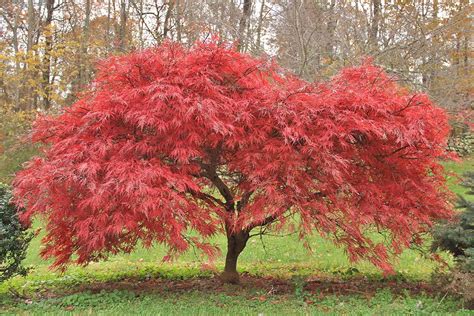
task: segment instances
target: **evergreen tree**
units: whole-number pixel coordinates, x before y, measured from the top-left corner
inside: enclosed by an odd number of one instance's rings
[[[433,249],[435,250],[439,249],[448,251],[453,254],[461,269],[466,270],[470,272],[474,271],[474,202],[464,197],[460,196],[458,206],[463,211],[458,214],[458,220],[442,225],[438,226],[434,233],[434,238]],[[467,195],[474,195],[474,172],[468,172],[464,181],[463,180],[463,185],[468,188]]]
[[[24,275],[28,270],[21,265],[22,260],[25,258],[28,245],[33,235],[27,231],[25,226],[20,223],[18,217],[18,209],[10,202],[11,198],[11,193],[8,186],[0,183],[0,282],[1,282],[17,274]]]

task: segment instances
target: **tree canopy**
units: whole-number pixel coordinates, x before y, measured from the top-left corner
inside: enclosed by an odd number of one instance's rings
[[[16,203],[26,209],[21,218],[26,221],[39,213],[48,220],[43,256],[54,257],[56,266],[64,266],[74,260],[81,265],[119,251],[130,252],[140,240],[147,246],[157,243],[166,245],[172,254],[187,250],[192,242],[212,256],[216,249],[205,241],[215,234],[225,232],[229,241],[227,259],[236,260],[255,227],[275,230],[294,229],[300,237],[317,232],[346,248],[351,260],[368,259],[386,272],[391,272],[390,254],[398,254],[413,243],[421,243],[421,234],[427,231],[435,219],[450,218],[451,199],[438,158],[444,155],[449,128],[444,111],[436,107],[424,93],[411,93],[380,68],[367,61],[360,66],[346,68],[328,82],[309,83],[286,72],[272,61],[252,57],[229,46],[210,41],[188,48],[169,42],[157,47],[105,60],[100,65],[96,79],[79,100],[58,116],[44,116],[34,123],[33,141],[42,143],[42,155],[31,160],[14,180]],[[387,242],[375,241],[370,231],[377,231],[387,237]]]

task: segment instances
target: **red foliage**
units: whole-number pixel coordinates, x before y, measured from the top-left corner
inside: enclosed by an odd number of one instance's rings
[[[446,188],[442,168],[436,160],[443,155],[449,129],[445,113],[431,103],[425,94],[410,94],[379,68],[368,62],[359,67],[347,68],[328,83],[310,84],[286,73],[272,63],[257,59],[215,43],[200,43],[189,49],[168,42],[159,47],[121,57],[114,57],[104,62],[90,91],[58,117],[43,117],[36,122],[32,140],[44,143],[44,155],[33,159],[15,179],[16,202],[27,209],[22,216],[27,222],[33,215],[42,214],[47,218],[47,233],[43,256],[56,258],[55,265],[62,266],[70,262],[73,253],[80,264],[120,251],[130,252],[140,239],[146,246],[156,242],[165,244],[174,252],[186,251],[192,241],[210,253],[215,250],[195,239],[186,238],[186,233],[192,230],[205,238],[222,231],[224,222],[228,230],[238,231],[270,223],[280,229],[292,213],[301,236],[316,231],[346,247],[351,260],[367,258],[385,271],[390,271],[389,255],[398,253],[413,242],[421,242],[420,234],[426,231],[434,220],[451,216],[450,193]],[[367,231],[383,231],[392,242],[384,245],[371,240]]]

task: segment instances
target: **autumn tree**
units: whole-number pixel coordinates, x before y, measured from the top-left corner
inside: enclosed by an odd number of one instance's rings
[[[171,254],[187,251],[192,243],[212,256],[216,251],[205,239],[222,232],[228,237],[223,281],[238,282],[237,259],[251,237],[269,231],[296,230],[301,238],[316,232],[346,248],[350,260],[368,259],[386,272],[393,271],[389,259],[414,243],[419,244],[434,220],[450,217],[450,192],[446,189],[442,168],[436,159],[443,155],[449,129],[445,113],[432,104],[426,95],[409,93],[377,67],[368,62],[359,67],[347,68],[327,83],[310,84],[287,73],[270,61],[253,58],[233,48],[211,42],[198,44],[188,49],[172,43],[120,57],[113,57],[102,63],[94,83],[82,98],[58,116],[46,116],[36,120],[32,140],[42,144],[43,155],[32,159],[23,171],[18,173],[15,182],[16,204],[26,209],[21,218],[27,222],[35,215],[42,215],[47,223],[42,256],[56,258],[54,266],[63,267],[72,261],[82,265],[121,251],[131,252],[140,240],[146,247],[155,243],[167,245]],[[374,241],[374,231],[383,234],[388,242]]]

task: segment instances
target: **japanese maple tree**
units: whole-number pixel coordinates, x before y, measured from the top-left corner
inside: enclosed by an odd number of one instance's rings
[[[237,260],[249,238],[260,231],[294,229],[301,237],[316,232],[345,247],[351,260],[368,259],[386,272],[391,272],[390,255],[396,255],[412,243],[421,243],[421,234],[429,229],[434,220],[451,217],[451,196],[445,185],[443,170],[436,159],[443,155],[449,129],[445,113],[431,103],[426,95],[407,91],[379,68],[368,62],[358,67],[347,68],[327,83],[309,83],[287,73],[271,62],[240,53],[230,47],[213,43],[199,43],[188,49],[171,42],[155,48],[109,59],[101,64],[95,81],[77,102],[58,116],[41,117],[35,124],[32,140],[43,144],[43,155],[32,159],[14,181],[16,202],[25,209],[21,219],[28,222],[33,215],[41,214],[48,221],[42,256],[55,258],[55,266],[63,267],[72,261],[82,264],[122,251],[131,252],[140,240],[146,247],[156,243],[167,245],[171,254],[187,251],[191,243],[212,255],[215,249],[205,241],[218,232],[227,235],[227,250],[223,280],[238,283]],[[370,230],[384,233],[390,242],[381,243],[372,240]]]

